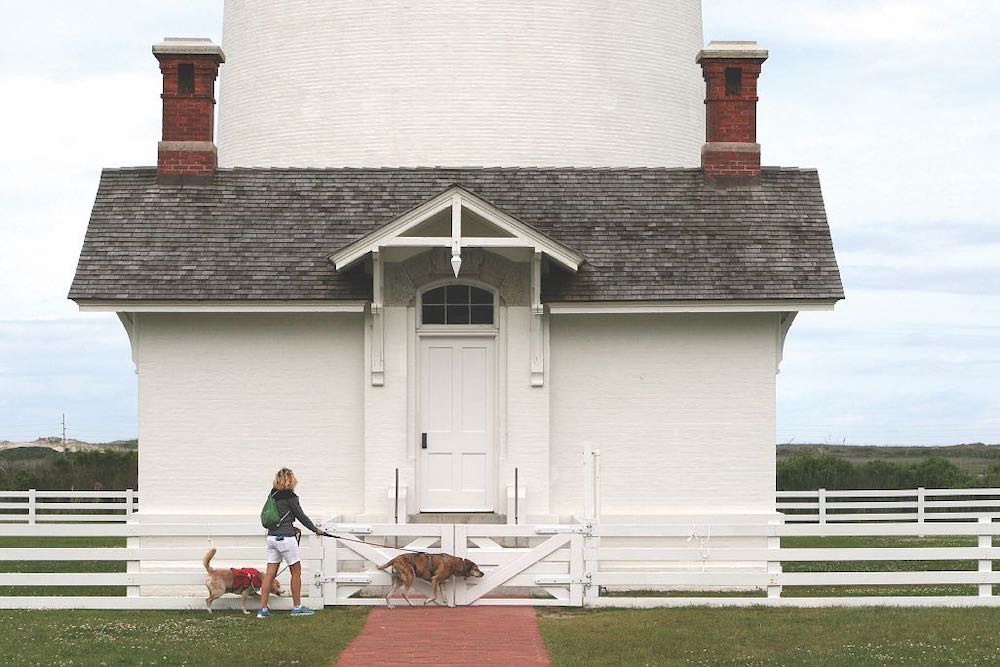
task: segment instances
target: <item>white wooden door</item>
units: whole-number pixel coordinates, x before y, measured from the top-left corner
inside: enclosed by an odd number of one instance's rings
[[[494,511],[492,488],[494,476],[494,358],[495,342],[492,337],[420,337],[421,392],[420,397],[420,511]]]

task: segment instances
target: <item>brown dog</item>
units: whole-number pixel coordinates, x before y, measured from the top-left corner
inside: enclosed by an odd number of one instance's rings
[[[378,567],[379,571],[391,568],[393,586],[385,597],[389,608],[394,608],[389,597],[402,587],[402,596],[411,607],[413,605],[407,595],[416,577],[432,583],[432,597],[428,600],[440,605],[437,599],[440,585],[453,576],[472,577],[484,577],[483,573],[473,561],[446,554],[405,553]]]
[[[235,593],[241,595],[241,608],[244,614],[249,614],[246,604],[248,596],[253,595],[259,597],[259,593],[248,576],[238,576],[242,581],[234,583],[239,574],[248,575],[255,572],[259,578],[260,572],[249,568],[234,572],[234,570],[229,568],[219,569],[210,567],[210,563],[216,552],[216,547],[211,547],[203,558],[203,564],[207,573],[206,584],[209,594],[206,600],[207,611],[211,614],[213,601],[227,593]],[[271,594],[276,595],[285,594],[279,582],[276,578],[271,585]]]

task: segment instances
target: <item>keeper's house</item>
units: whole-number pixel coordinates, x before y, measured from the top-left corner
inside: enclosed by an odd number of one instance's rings
[[[755,128],[758,76],[768,53],[751,42],[714,42],[702,49],[698,0],[629,2],[630,11],[599,0],[540,3],[528,14],[521,3],[454,3],[452,20],[439,22],[423,2],[373,10],[366,0],[296,2],[227,1],[219,148],[214,143],[215,84],[224,51],[207,40],[170,38],[152,48],[163,74],[163,133],[156,166],[104,171],[70,295],[83,310],[117,312],[128,334],[139,379],[140,488],[143,514],[255,513],[275,468],[295,468],[311,513],[369,520],[391,518],[396,469],[406,496],[401,514],[460,512],[506,514],[517,469],[521,520],[560,521],[584,511],[584,452],[600,449],[604,515],[771,515],[775,507],[775,383],[786,333],[799,310],[831,310],[843,293],[815,170],[761,166]]]

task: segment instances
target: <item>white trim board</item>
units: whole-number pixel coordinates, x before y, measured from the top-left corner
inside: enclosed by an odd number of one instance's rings
[[[434,246],[451,247],[456,250],[462,247],[478,246],[487,247],[529,247],[538,252],[543,252],[563,266],[575,272],[584,260],[583,255],[557,242],[462,188],[455,186],[327,257],[339,271],[345,269],[371,252],[375,252],[384,247],[430,247]],[[464,239],[453,221],[452,237],[400,237],[439,212],[450,208],[454,211],[466,208],[512,236],[510,237],[470,238]]]
[[[316,312],[339,313],[363,313],[367,303],[359,301],[306,300],[288,301],[265,300],[255,301],[242,300],[238,301],[220,301],[216,300],[196,301],[102,301],[82,300],[77,302],[81,312],[114,312],[123,313],[156,312],[175,313],[196,312],[245,313],[258,312]]]
[[[688,301],[580,302],[555,302],[545,304],[551,314],[588,314],[615,313],[622,314],[712,312],[787,312],[810,311],[833,311],[838,299],[808,301],[712,301],[708,300],[702,301],[693,300]]]

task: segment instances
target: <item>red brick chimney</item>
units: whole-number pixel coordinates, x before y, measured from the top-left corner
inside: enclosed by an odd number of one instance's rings
[[[217,166],[217,151],[214,142],[215,83],[220,65],[225,59],[222,49],[206,38],[165,38],[163,42],[153,46],[153,53],[159,62],[163,78],[162,140],[158,144],[157,181],[162,184],[193,184],[210,182]]]
[[[760,146],[756,141],[756,124],[757,82],[762,64],[769,56],[767,50],[759,48],[755,41],[713,41],[698,53],[696,61],[701,64],[706,85],[706,142],[702,150],[702,165],[706,181],[721,186],[754,183],[760,178]]]

